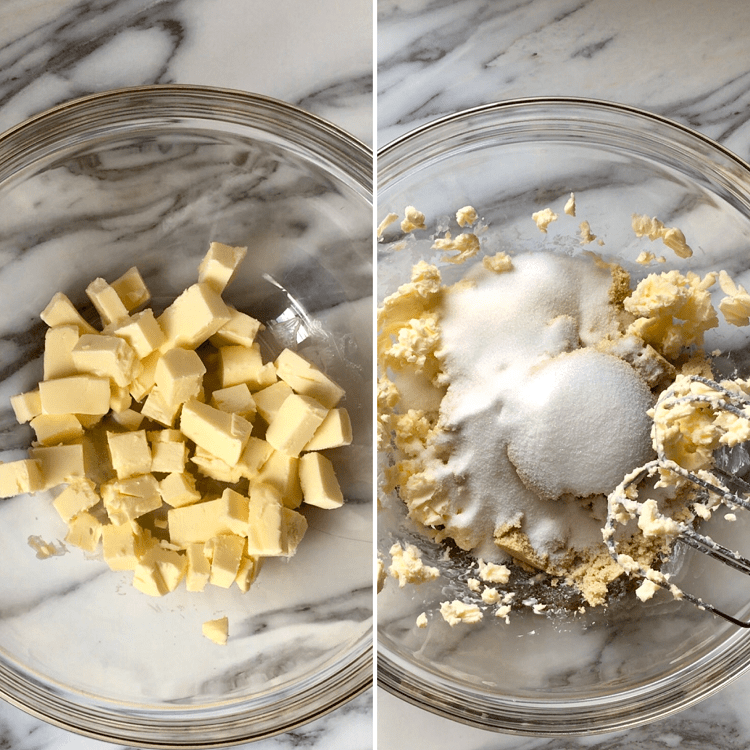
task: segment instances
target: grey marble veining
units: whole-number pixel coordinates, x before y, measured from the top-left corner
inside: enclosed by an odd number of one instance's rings
[[[494,2],[487,0],[378,0],[377,78],[377,122],[379,147],[433,119],[492,101],[535,96],[571,96],[613,101],[657,113],[709,136],[745,159],[750,158],[750,59],[745,30],[750,26],[750,5],[724,0],[712,4],[690,0],[616,2],[612,0],[526,0]],[[428,746],[436,750],[460,747],[464,750],[656,750],[663,748],[742,750],[750,746],[750,724],[746,707],[750,701],[750,673],[746,674],[719,693],[682,712],[637,729],[592,736],[555,739],[494,734],[443,719],[397,699],[382,690],[377,692],[379,750],[400,750],[405,747]]]

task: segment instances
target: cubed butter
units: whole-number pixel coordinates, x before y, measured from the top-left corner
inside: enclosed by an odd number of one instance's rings
[[[190,461],[195,465],[200,473],[215,480],[231,484],[235,484],[242,478],[242,470],[240,464],[230,465],[213,455],[200,446],[196,446],[194,454],[190,457]]]
[[[157,320],[165,334],[165,342],[161,347],[162,352],[174,347],[196,348],[219,330],[231,317],[229,310],[219,294],[207,284],[199,283],[188,287],[163,313]]]
[[[94,552],[98,546],[102,530],[102,524],[96,517],[87,511],[83,511],[77,515],[69,522],[65,542],[81,549],[87,552]]]
[[[261,469],[268,460],[273,452],[273,447],[265,440],[251,436],[237,464],[237,468],[242,476],[250,480],[254,479],[260,474]]]
[[[102,484],[100,489],[105,508],[112,523],[117,524],[127,523],[161,507],[162,501],[158,483],[152,473],[123,479],[112,480]]]
[[[204,543],[191,543],[186,546],[187,565],[186,580],[186,590],[193,592],[199,592],[204,590],[207,583],[208,583],[211,571],[211,565],[206,556],[204,549]]]
[[[72,356],[72,352],[81,335],[79,327],[75,325],[61,325],[46,329],[43,359],[43,367],[44,379],[48,380],[77,374],[78,372]]]
[[[302,492],[305,503],[319,507],[329,509],[337,508],[343,505],[344,499],[337,479],[331,461],[317,451],[302,455],[299,462],[299,475]]]
[[[266,422],[270,424],[281,406],[288,396],[292,395],[293,391],[291,387],[283,381],[278,381],[273,384],[253,393],[253,398],[255,402],[257,411]]]
[[[104,560],[112,570],[135,570],[139,560],[144,554],[148,547],[157,543],[141,529],[137,522],[133,521],[121,525],[111,524],[105,524],[102,528],[101,533],[102,547]]]
[[[86,477],[80,477],[75,479],[53,500],[53,505],[62,519],[68,523],[77,515],[94,507],[101,499],[96,489],[96,485]]]
[[[175,423],[181,408],[181,404],[175,404],[168,401],[163,395],[158,387],[152,387],[145,400],[141,409],[141,414],[145,417],[160,423],[166,427],[171,428]]]
[[[48,489],[69,482],[75,478],[86,476],[83,446],[79,444],[35,447],[29,450],[29,457],[38,461],[41,475],[41,489]]]
[[[298,546],[305,534],[308,527],[307,519],[300,513],[287,507],[282,507],[281,513],[282,541],[281,546],[283,555],[289,557],[294,555]]]
[[[254,400],[249,388],[245,382],[236,385],[215,390],[211,395],[211,399],[210,404],[221,411],[235,413],[251,421],[256,412],[256,408]]]
[[[40,462],[32,458],[0,463],[0,497],[7,498],[26,493],[33,493],[43,488],[42,468]]]
[[[74,414],[41,414],[32,419],[30,423],[35,432],[37,442],[44,446],[52,446],[60,444],[74,442],[81,439],[83,435],[83,426]]]
[[[136,267],[132,267],[111,284],[127,311],[130,312],[150,300],[150,293],[140,273]]]
[[[194,350],[176,347],[164,353],[157,363],[155,371],[155,385],[169,404],[182,404],[192,398],[197,398],[201,392],[203,379],[206,369],[198,354]]]
[[[67,296],[61,292],[57,292],[40,315],[41,319],[50,327],[69,325],[74,325],[78,327],[81,333],[95,333],[96,329],[83,318]]]
[[[293,456],[298,456],[305,446],[313,437],[315,433],[326,417],[328,410],[313,398],[292,393],[282,404],[275,417],[271,422],[266,433],[266,439],[275,449]]]
[[[148,474],[152,469],[152,462],[151,449],[146,436],[146,431],[141,429],[136,431],[122,433],[106,432],[112,465],[119,479],[124,479],[138,475]]]
[[[142,592],[152,596],[162,596],[174,590],[185,576],[187,569],[187,559],[185,555],[175,550],[167,549],[158,545],[149,548],[140,559],[134,571],[133,585]]]
[[[247,555],[252,556],[280,556],[285,554],[284,549],[282,523],[282,511],[283,507],[280,496],[274,489],[267,485],[258,484],[251,487],[248,508],[247,535]]]
[[[11,405],[17,421],[21,424],[27,423],[35,417],[41,414],[42,410],[40,393],[38,388],[31,391],[15,395],[10,398]]]
[[[108,378],[91,375],[79,375],[40,382],[39,388],[42,413],[49,414],[76,414],[101,416],[107,413],[110,407],[110,384]]]
[[[206,557],[211,559],[209,582],[213,585],[224,588],[229,588],[235,581],[245,547],[246,541],[245,537],[232,534],[223,534],[211,538],[205,543]]]
[[[195,486],[195,481],[191,475],[181,472],[175,472],[169,474],[159,482],[159,488],[163,501],[174,508],[181,507],[194,504],[201,500],[202,496]]]
[[[289,349],[285,349],[280,353],[275,362],[278,378],[284,381],[298,394],[312,397],[329,409],[336,406],[344,394],[344,390],[320,370],[298,354]]]
[[[222,534],[234,534],[243,535],[247,533],[249,499],[227,487],[220,498],[180,507],[172,508],[168,512],[170,539],[172,543],[184,547],[188,544],[196,542],[205,542],[212,537]]]
[[[151,471],[155,473],[180,473],[184,472],[188,454],[187,444],[183,442],[163,441],[158,441],[152,444],[151,449],[152,458]]]
[[[302,493],[299,480],[299,459],[279,451],[273,451],[255,478],[251,480],[251,484],[267,484],[274,488],[281,498],[284,505],[293,509],[299,507],[302,501]]]
[[[128,311],[115,289],[102,278],[97,278],[89,284],[86,289],[86,293],[92,303],[100,316],[103,326],[106,326],[128,316]]]
[[[244,592],[248,591],[258,575],[262,566],[262,558],[250,556],[243,556],[236,576],[235,581],[239,589]]]
[[[336,408],[330,410],[311,439],[304,447],[304,451],[317,451],[350,445],[352,441],[352,431],[351,422],[347,410],[342,408]]]
[[[211,242],[208,251],[199,266],[198,273],[199,281],[208,284],[216,291],[221,293],[234,277],[237,269],[247,253],[247,248],[231,246],[217,242]]]
[[[260,322],[254,318],[229,306],[230,318],[209,340],[215,347],[221,347],[227,345],[236,345],[251,346],[254,342],[258,332],[264,328]]]
[[[202,626],[202,633],[204,636],[218,645],[225,645],[228,641],[228,616],[218,618],[204,622]]]
[[[241,416],[224,412],[211,406],[192,399],[183,406],[180,419],[180,428],[185,436],[210,453],[231,466],[237,463],[248,441],[253,425]]]
[[[117,385],[123,387],[129,387],[131,382],[141,369],[141,365],[134,351],[127,341],[117,336],[112,336],[101,334],[83,334],[71,351],[72,360],[78,373],[88,373],[102,377],[108,377]]]
[[[219,348],[219,361],[222,389],[242,383],[246,383],[256,378],[259,371],[264,365],[259,345],[254,343],[250,346],[232,345]]]
[[[164,343],[166,337],[155,317],[152,310],[149,308],[143,311],[122,319],[108,329],[110,333],[127,341],[139,359],[143,359],[156,350]]]

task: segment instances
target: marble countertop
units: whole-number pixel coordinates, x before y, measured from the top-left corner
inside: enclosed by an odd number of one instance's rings
[[[373,143],[372,66],[372,0],[323,0],[312,4],[292,0],[104,0],[8,0],[0,5],[0,131],[44,110],[75,97],[119,87],[159,83],[191,83],[246,90],[284,100],[333,122],[368,144]],[[373,747],[373,700],[371,690],[327,716],[289,733],[251,744],[259,750],[306,747],[324,750],[343,747],[362,750]],[[73,734],[35,719],[18,709],[0,701],[0,746],[16,750],[46,748],[77,750],[107,750],[116,746]]]
[[[750,5],[724,0],[709,4],[696,0],[633,0],[624,4],[611,0],[522,0],[514,2],[483,0],[378,0],[377,125],[379,146],[435,118],[491,101],[543,95],[575,96],[613,101],[653,111],[710,136],[746,160],[750,158],[750,59],[744,31],[750,23]],[[441,750],[458,747],[466,750],[569,750],[582,747],[611,750],[670,747],[733,750],[750,747],[750,720],[745,709],[750,701],[750,673],[693,708],[637,730],[582,738],[550,739],[495,734],[437,718],[380,690],[377,697],[378,747],[382,750],[418,746]]]

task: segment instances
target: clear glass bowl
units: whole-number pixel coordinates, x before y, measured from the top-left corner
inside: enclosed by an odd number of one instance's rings
[[[105,740],[142,747],[212,747],[247,741],[286,731],[338,707],[370,686],[372,679],[372,417],[372,153],[366,146],[331,124],[285,103],[246,93],[191,86],[155,86],[109,92],[64,104],[0,135],[0,325],[2,329],[2,460],[23,457],[32,437],[29,427],[16,425],[8,398],[33,387],[42,378],[41,357],[45,327],[38,315],[55,293],[63,290],[87,317],[97,320],[83,290],[96,276],[112,281],[134,264],[142,272],[157,312],[197,278],[197,266],[212,240],[249,247],[248,255],[225,295],[228,302],[267,323],[262,341],[267,357],[288,345],[321,363],[346,390],[345,402],[354,422],[354,444],[331,453],[348,503],[336,512],[309,512],[309,531],[295,558],[269,561],[248,594],[215,588],[198,596],[181,589],[157,600],[133,590],[128,577],[72,548],[64,555],[39,560],[26,540],[33,535],[54,543],[66,534],[46,492],[0,502],[0,542],[4,558],[0,589],[0,695],[24,709],[64,728]],[[201,622],[226,614],[230,618],[230,643],[220,648],[201,635]]]
[[[750,265],[750,168],[733,154],[699,134],[646,112],[607,103],[575,99],[541,98],[491,104],[449,116],[419,128],[383,148],[378,155],[378,220],[411,204],[427,215],[427,228],[446,227],[458,208],[472,204],[487,225],[482,253],[533,251],[551,247],[573,255],[591,250],[626,267],[636,281],[649,272],[678,268],[703,273],[724,268],[746,286]],[[406,517],[403,502],[383,492],[383,507],[378,516],[378,549],[388,563],[388,551],[393,541],[409,541],[421,548],[425,562],[442,570],[438,581],[400,589],[391,578],[378,596],[378,683],[397,696],[443,716],[486,729],[532,735],[572,735],[630,728],[685,708],[720,689],[746,670],[750,662],[750,633],[661,592],[644,605],[629,592],[606,609],[592,607],[583,615],[546,617],[526,610],[512,613],[509,624],[487,615],[480,625],[449,627],[440,617],[436,606],[465,592],[466,570],[442,559],[442,548],[426,540]],[[747,578],[699,555],[677,552],[672,566],[679,586],[739,616],[747,616],[750,600]],[[441,262],[429,238],[404,242],[395,223],[384,234],[377,256],[378,301],[408,279],[410,268],[420,257],[438,264],[449,282],[468,270]],[[647,214],[682,229],[695,255],[682,261],[659,244],[636,238],[631,227],[632,213]],[[721,347],[727,356],[717,357],[714,364],[722,373],[747,375],[747,331],[723,326],[707,335],[706,351]],[[711,523],[707,531],[741,550],[750,522],[742,510],[736,524]],[[542,236],[530,215],[550,205],[562,217]],[[647,269],[634,262],[641,249],[667,254],[668,263]],[[585,219],[604,244],[581,247],[577,224]],[[571,191],[576,195],[577,219],[564,215],[562,209]],[[434,615],[425,629],[416,628],[415,619],[424,610]],[[380,455],[381,470],[389,457]]]

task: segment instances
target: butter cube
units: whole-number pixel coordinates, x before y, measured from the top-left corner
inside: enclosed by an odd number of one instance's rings
[[[230,320],[226,323],[209,339],[212,344],[217,347],[221,347],[227,345],[240,345],[248,347],[253,344],[258,332],[265,328],[259,321],[252,317],[229,306]]]
[[[29,450],[29,457],[39,462],[39,466],[42,484],[41,489],[46,489],[66,483],[78,477],[86,477],[83,448],[82,444],[73,444],[48,447],[36,447]]]
[[[111,284],[127,311],[130,312],[139,306],[146,303],[150,298],[150,294],[142,278],[140,273],[136,267],[132,267]]]
[[[282,533],[282,507],[281,498],[275,490],[267,485],[258,484],[251,487],[248,508],[247,535],[247,555],[252,556],[280,556],[285,554]]]
[[[137,522],[133,521],[121,525],[107,524],[102,527],[101,537],[104,560],[112,570],[135,570],[139,560],[144,554],[148,546],[155,544],[150,535],[146,535]]]
[[[117,424],[128,430],[138,430],[143,422],[145,417],[140,413],[128,407],[120,411],[113,412],[110,416]]]
[[[97,493],[95,484],[84,476],[73,480],[53,501],[53,505],[64,522],[68,523],[77,515],[95,506],[101,499]]]
[[[152,460],[151,467],[151,471],[155,473],[183,473],[188,455],[187,445],[183,442],[162,441],[158,441],[152,444],[151,449]]]
[[[347,410],[342,408],[336,408],[330,410],[310,441],[304,447],[304,451],[317,451],[349,445],[352,441],[352,425]]]
[[[155,382],[155,375],[156,367],[161,356],[160,351],[154,351],[141,360],[141,365],[140,372],[134,375],[133,379],[130,384],[130,391],[132,396],[135,400],[140,402],[150,393],[154,386]]]
[[[42,410],[39,388],[35,390],[15,395],[10,398],[10,402],[14,412],[17,421],[21,424],[27,423],[35,417],[41,414]]]
[[[235,247],[216,242],[211,242],[208,251],[199,266],[198,277],[200,282],[205,282],[218,292],[222,292],[234,277],[237,269],[247,252],[247,247]]]
[[[169,404],[182,404],[192,398],[197,398],[201,392],[203,377],[206,371],[205,366],[196,352],[191,350],[178,347],[169,350],[163,354],[156,365],[155,374],[155,385]]]
[[[288,396],[292,395],[293,391],[291,387],[286,383],[282,381],[281,380],[254,393],[253,396],[256,406],[257,411],[268,424],[272,421],[281,406]]]
[[[129,408],[132,404],[132,399],[128,387],[124,386],[119,386],[110,380],[110,408],[113,414],[117,414]]]
[[[300,459],[299,466],[299,474],[303,497],[305,503],[328,509],[336,508],[343,505],[344,499],[331,461],[318,452],[305,453]]]
[[[138,475],[148,474],[152,469],[152,460],[151,451],[144,429],[130,432],[122,433],[106,432],[112,465],[119,479],[124,479]]]
[[[226,645],[228,638],[228,617],[224,616],[216,619],[204,622],[202,626],[202,634],[210,640],[219,645]]]
[[[297,353],[285,348],[276,359],[275,364],[278,378],[286,382],[296,393],[314,398],[328,409],[334,408],[344,395],[344,390],[321,371]]]
[[[161,351],[178,346],[186,348],[196,348],[219,330],[231,317],[229,310],[218,293],[207,284],[199,283],[189,287],[166,309],[158,319],[166,338],[165,342],[161,347]]]
[[[221,375],[221,382],[223,389],[242,383],[250,382],[259,372],[264,365],[259,344],[254,344],[248,347],[237,345],[226,346],[219,348],[219,363]]]
[[[255,479],[259,474],[261,469],[268,460],[273,452],[273,447],[265,440],[251,436],[236,466],[242,476],[250,480]]]
[[[226,489],[220,498],[182,507],[172,508],[168,512],[170,539],[173,544],[184,547],[188,544],[198,542],[205,542],[212,537],[222,534],[235,534],[242,535],[247,532],[249,499],[230,489]]]
[[[294,555],[308,527],[307,519],[300,513],[287,507],[282,507],[281,513],[282,541],[282,555],[289,557]]]
[[[128,316],[128,311],[114,288],[101,278],[97,278],[89,284],[86,289],[86,293],[100,316],[103,325],[107,325],[119,320]]]
[[[72,351],[78,342],[81,334],[78,325],[61,325],[46,329],[43,360],[44,379],[48,380],[77,374],[78,372],[72,356]]]
[[[302,493],[299,478],[299,459],[278,451],[274,451],[263,466],[257,476],[251,480],[252,484],[265,484],[274,488],[281,498],[285,506],[293,509],[299,507],[302,501]]]
[[[159,388],[154,386],[148,394],[141,409],[141,414],[145,417],[153,420],[167,427],[172,427],[175,423],[181,407],[179,403],[175,404],[168,401],[162,394]]]
[[[185,576],[187,569],[187,559],[185,555],[170,549],[155,545],[147,550],[137,564],[134,572],[133,585],[142,592],[152,596],[162,596],[176,589],[180,582]]]
[[[43,488],[43,480],[40,463],[33,459],[23,459],[15,461],[0,463],[0,497],[7,498],[26,493],[33,493]]]
[[[216,390],[212,393],[210,404],[221,411],[235,413],[251,421],[256,412],[255,402],[249,388],[246,383],[243,382],[236,385]]]
[[[74,517],[68,524],[68,531],[65,538],[65,542],[81,549],[87,552],[95,552],[101,537],[102,525],[98,519],[87,511],[83,511]]]
[[[262,566],[262,558],[249,556],[243,556],[236,576],[235,581],[239,589],[244,592],[248,591],[258,575]]]
[[[61,292],[57,292],[53,297],[41,314],[40,317],[48,326],[52,327],[68,325],[73,325],[78,327],[81,333],[95,333],[96,329],[83,318],[67,296]]]
[[[173,428],[167,428],[161,429],[147,431],[147,437],[150,443],[163,442],[184,442],[185,438],[181,431]]]
[[[150,473],[124,479],[111,480],[102,484],[100,488],[106,511],[112,523],[120,525],[136,519],[143,515],[161,507],[162,501],[157,480]]]
[[[83,427],[80,421],[72,414],[63,414],[57,415],[41,414],[32,419],[30,423],[35,432],[37,442],[44,446],[52,446],[60,444],[73,442],[82,438],[83,434]]]
[[[110,386],[108,378],[89,375],[79,375],[40,382],[39,389],[42,411],[46,414],[74,414],[102,416],[108,412],[110,407]]]
[[[325,419],[328,410],[313,398],[292,393],[283,403],[268,428],[265,439],[276,449],[293,456],[298,456],[305,446],[313,437],[316,431]]]
[[[246,540],[243,536],[229,534],[214,536],[205,543],[206,556],[211,559],[209,582],[213,585],[228,589],[235,581],[245,546]]]
[[[242,476],[242,470],[239,464],[232,466],[207,451],[200,446],[196,446],[195,453],[190,459],[193,464],[197,467],[199,472],[204,475],[222,482],[226,482],[232,484],[236,484]]]
[[[127,341],[139,359],[143,359],[161,346],[164,342],[166,337],[155,317],[152,310],[149,308],[130,317],[121,319],[109,329],[110,333]]]
[[[204,552],[204,543],[191,543],[186,546],[187,559],[188,563],[186,577],[186,588],[188,591],[195,592],[203,591],[209,579],[211,571],[211,566]]]
[[[100,334],[83,334],[71,351],[72,359],[77,371],[110,378],[115,384],[122,387],[129,386],[133,378],[141,368],[140,362],[131,346],[122,338]]]
[[[175,472],[169,474],[159,482],[159,487],[160,493],[164,502],[173,507],[181,507],[194,504],[202,499],[202,495],[195,487],[195,480],[188,474]]]
[[[231,466],[237,463],[248,441],[252,428],[252,424],[240,416],[223,412],[211,406],[192,399],[183,406],[180,421],[180,427],[185,436],[210,453]]]

